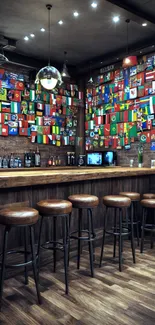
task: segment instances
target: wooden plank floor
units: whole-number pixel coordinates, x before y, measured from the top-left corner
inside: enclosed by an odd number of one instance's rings
[[[33,325],[41,324],[48,325],[131,325],[155,325],[155,248],[151,251],[148,244],[143,256],[139,253],[139,249],[136,250],[137,261],[136,265],[132,265],[132,258],[129,244],[125,242],[123,273],[118,272],[118,261],[111,260],[112,252],[112,246],[107,244],[104,264],[101,270],[98,266],[100,252],[100,248],[96,248],[95,278],[92,279],[89,275],[89,261],[88,252],[84,249],[81,261],[81,270],[76,270],[76,260],[72,259],[70,262],[69,276],[70,290],[68,297],[64,295],[64,274],[62,260],[58,263],[56,275],[52,273],[52,265],[41,268],[41,292],[43,300],[43,304],[39,307],[36,303],[36,295],[33,278],[30,275],[28,287],[23,285],[23,277],[20,275],[5,281],[4,296],[2,312],[0,314],[0,324]]]

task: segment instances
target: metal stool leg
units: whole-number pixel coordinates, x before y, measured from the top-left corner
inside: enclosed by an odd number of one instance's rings
[[[78,237],[81,237],[82,221],[82,209],[79,209],[78,225]],[[78,249],[77,264],[77,269],[81,268],[80,267],[80,262],[81,248],[81,241],[82,240],[78,239]]]
[[[144,231],[146,216],[146,211],[144,207],[143,210],[143,215],[142,220],[141,235],[141,253],[143,253],[144,243]]]
[[[68,248],[67,231],[67,220],[68,216],[64,217],[62,217],[62,221],[63,233],[63,240],[64,256],[64,261],[65,277],[65,284],[66,288],[65,291],[67,295],[68,293]]]
[[[103,256],[104,250],[105,237],[106,233],[106,229],[107,217],[108,209],[106,206],[106,210],[104,220],[103,233],[102,244],[101,251],[100,262],[99,267],[103,266],[102,265]]]
[[[57,235],[57,227],[56,229],[57,218],[55,215],[53,218],[53,259],[54,265],[53,270],[55,274],[56,270],[56,264],[57,252],[56,248],[57,244],[56,245]]]
[[[70,251],[70,234],[71,220],[71,214],[70,212],[68,219],[69,224],[68,225],[69,228],[68,233],[69,238],[68,239],[68,267],[69,265]]]
[[[122,269],[122,209],[119,209],[119,270],[121,273]]]
[[[8,237],[9,229],[6,227],[5,229],[3,243],[2,260],[1,268],[0,283],[0,309],[1,311],[2,303],[3,288],[4,284],[5,270],[6,259],[7,255],[7,251]]]
[[[95,238],[95,233],[94,229],[93,216],[92,209],[89,209],[91,221],[91,232],[93,236],[93,238]],[[93,239],[92,246],[93,244],[93,263],[95,260],[95,243]]]
[[[31,247],[32,257],[32,261],[33,271],[34,277],[36,288],[38,300],[39,304],[41,304],[41,297],[39,289],[38,281],[37,272],[36,258],[35,249],[34,234],[34,227],[32,226],[30,226],[30,241]]]
[[[134,217],[133,222],[135,219],[136,223],[136,229],[137,241],[137,245],[139,248],[139,225],[137,211],[137,202],[133,202],[134,206]]]
[[[25,258],[25,263],[27,263],[28,259],[28,253],[27,255],[28,251],[28,227],[26,227],[28,226],[24,227],[24,244],[25,254],[24,252]],[[25,264],[25,285],[28,285],[28,268]]]
[[[114,233],[115,233],[117,229],[116,226],[117,218],[116,220],[117,216],[117,210],[115,207],[114,216]],[[116,255],[116,238],[117,240],[116,235],[114,235],[114,245],[113,256],[115,259]]]
[[[135,249],[134,234],[133,219],[133,213],[131,213],[131,245],[133,258],[133,262],[136,263],[135,256]]]
[[[93,249],[92,236],[91,221],[91,214],[90,209],[87,209],[88,226],[88,235],[89,241],[88,239],[89,250],[90,264],[91,272],[91,276],[94,277],[94,273],[93,258]]]
[[[39,233],[38,246],[37,254],[38,258],[37,264],[38,268],[38,278],[39,280],[40,265],[40,256],[41,242],[41,236],[42,230],[43,220],[43,216],[41,216],[40,223]]]

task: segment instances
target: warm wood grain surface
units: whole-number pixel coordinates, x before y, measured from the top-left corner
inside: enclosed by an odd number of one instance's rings
[[[120,168],[91,168],[93,169],[87,168],[81,168],[83,169],[77,168],[72,169],[50,170],[43,170],[15,171],[7,172],[0,173],[0,188],[22,187],[25,186],[41,185],[59,183],[72,182],[88,180],[101,179],[120,177],[124,177],[154,175],[155,173],[155,169],[147,168],[129,168],[124,167]]]
[[[146,244],[144,254],[140,254],[138,249],[136,249],[136,264],[133,265],[132,260],[130,244],[126,242],[123,254],[124,258],[123,269],[121,273],[118,270],[118,260],[113,261],[112,256],[113,244],[106,245],[105,252],[104,264],[102,268],[98,267],[100,252],[100,248],[96,249],[95,274],[94,278],[90,278],[89,267],[89,257],[87,252],[84,248],[81,258],[81,270],[76,270],[76,258],[71,259],[69,270],[69,287],[70,289],[68,297],[64,295],[64,277],[63,262],[59,261],[56,274],[52,272],[52,263],[46,266],[41,268],[40,279],[40,286],[43,303],[40,307],[36,303],[36,295],[34,281],[30,272],[29,285],[25,286],[23,283],[23,274],[17,276],[5,281],[4,288],[4,295],[2,312],[0,314],[0,324],[5,325],[104,325],[155,325],[155,285],[154,281],[155,277],[155,249],[151,250],[149,245]]]

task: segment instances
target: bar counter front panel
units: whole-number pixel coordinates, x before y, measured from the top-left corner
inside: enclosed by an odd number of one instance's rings
[[[44,199],[56,198],[61,199],[67,199],[69,195],[81,193],[97,195],[100,200],[99,208],[94,209],[94,226],[99,229],[102,228],[103,224],[104,209],[102,205],[102,197],[105,195],[110,195],[117,194],[121,191],[136,191],[142,194],[153,191],[155,193],[155,169],[145,168],[120,168],[77,168],[71,169],[67,168],[56,170],[43,169],[35,170],[6,171],[0,172],[0,206],[7,204],[18,202],[28,201],[31,207],[36,207],[37,202]],[[10,235],[10,241],[9,245],[11,248],[23,246],[22,237],[18,229],[14,229]],[[51,238],[52,230],[50,219],[46,218],[46,219],[43,229],[42,240]],[[73,211],[71,228],[75,230],[77,223],[77,210]],[[61,225],[58,223],[58,237],[61,237]],[[0,227],[0,238],[2,243],[3,227]],[[36,236],[37,238],[39,225],[36,226]],[[139,209],[139,217],[141,217],[141,210]],[[85,223],[85,215],[84,217],[84,225]]]

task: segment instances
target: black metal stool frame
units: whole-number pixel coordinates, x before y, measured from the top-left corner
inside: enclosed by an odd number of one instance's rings
[[[140,201],[131,201],[131,205],[129,209],[130,209],[129,219],[128,222],[128,226],[131,226],[131,213],[133,217],[132,216],[133,224],[133,228],[135,225],[136,230],[137,240],[137,244],[139,247],[139,227],[140,221],[138,221],[137,212],[137,203]]]
[[[121,273],[122,269],[122,253],[123,249],[122,242],[123,237],[128,235],[131,234],[131,245],[133,258],[133,262],[136,263],[135,256],[134,234],[133,225],[133,214],[131,214],[131,231],[126,227],[125,226],[123,222],[123,209],[118,207],[114,208],[115,209],[114,220],[114,226],[113,231],[107,231],[107,219],[108,209],[113,208],[111,207],[106,207],[106,211],[104,221],[103,234],[101,251],[100,262],[100,268],[102,265],[103,255],[104,251],[105,237],[106,233],[114,236],[114,246],[113,257],[117,256],[116,255],[116,242],[117,236],[119,239],[119,270]],[[117,226],[117,210],[119,210],[119,229]],[[127,224],[128,222],[128,210],[126,207],[127,219]],[[128,230],[126,232],[122,232],[123,230],[124,229]]]
[[[78,240],[78,245],[77,264],[77,269],[81,268],[80,267],[80,259],[82,250],[81,247],[81,241],[87,241],[89,246],[89,254],[90,262],[91,276],[94,277],[94,267],[93,262],[95,258],[94,247],[94,245],[93,244],[96,237],[96,235],[94,231],[93,221],[92,208],[86,207],[79,209],[78,220],[78,230],[71,233],[70,232],[69,243],[69,249],[70,247],[70,239],[73,239]],[[84,230],[82,230],[82,213],[85,208],[87,211],[87,221],[88,229]],[[88,234],[88,236],[82,236],[82,234]],[[71,215],[70,217],[70,224],[71,222]],[[79,234],[77,235],[73,235],[77,233]]]
[[[64,259],[65,279],[65,293],[68,294],[68,256],[69,236],[69,222],[70,214],[61,214],[57,215],[41,215],[40,226],[39,232],[38,249],[37,253],[38,261],[38,277],[39,279],[40,265],[40,250],[41,248],[45,250],[53,250],[53,271],[56,272],[56,262],[57,258],[56,254],[57,250],[63,251],[64,253]],[[46,217],[51,217],[52,220],[53,218],[53,239],[52,241],[48,241],[42,244],[41,243],[41,239],[42,227],[44,218],[48,218]],[[57,241],[57,229],[56,227],[57,223],[57,219],[58,217],[62,218],[63,241]],[[45,246],[50,246],[48,245],[52,245],[51,247],[47,247]]]
[[[144,247],[144,239],[145,231],[147,231],[151,233],[151,237],[150,239],[151,245],[151,249],[153,249],[153,243],[154,245],[153,236],[155,232],[155,212],[153,208],[147,208],[143,207],[142,219],[141,234],[141,245],[140,252],[143,253]],[[148,211],[153,211],[153,219],[154,223],[150,224],[146,224],[146,220]]]
[[[0,263],[1,267],[0,282],[0,309],[1,311],[2,303],[2,299],[4,283],[5,273],[5,269],[8,268],[25,267],[25,283],[27,286],[28,282],[28,273],[27,266],[31,264],[32,264],[34,277],[36,288],[38,300],[38,303],[41,304],[42,302],[38,284],[37,273],[37,268],[36,261],[37,257],[35,253],[35,249],[34,230],[34,226],[33,224],[31,225],[17,225],[5,226],[2,250],[1,257],[2,255],[2,262]],[[20,250],[11,250],[7,252],[8,238],[9,233],[13,227],[19,227],[24,228],[24,251]],[[20,253],[25,255],[25,261],[24,263],[16,264],[11,265],[11,264],[7,265],[6,263],[7,255],[12,254],[17,254],[15,253]],[[31,252],[28,252],[28,227],[30,231],[30,243],[31,249],[32,259],[28,261],[28,256]]]

